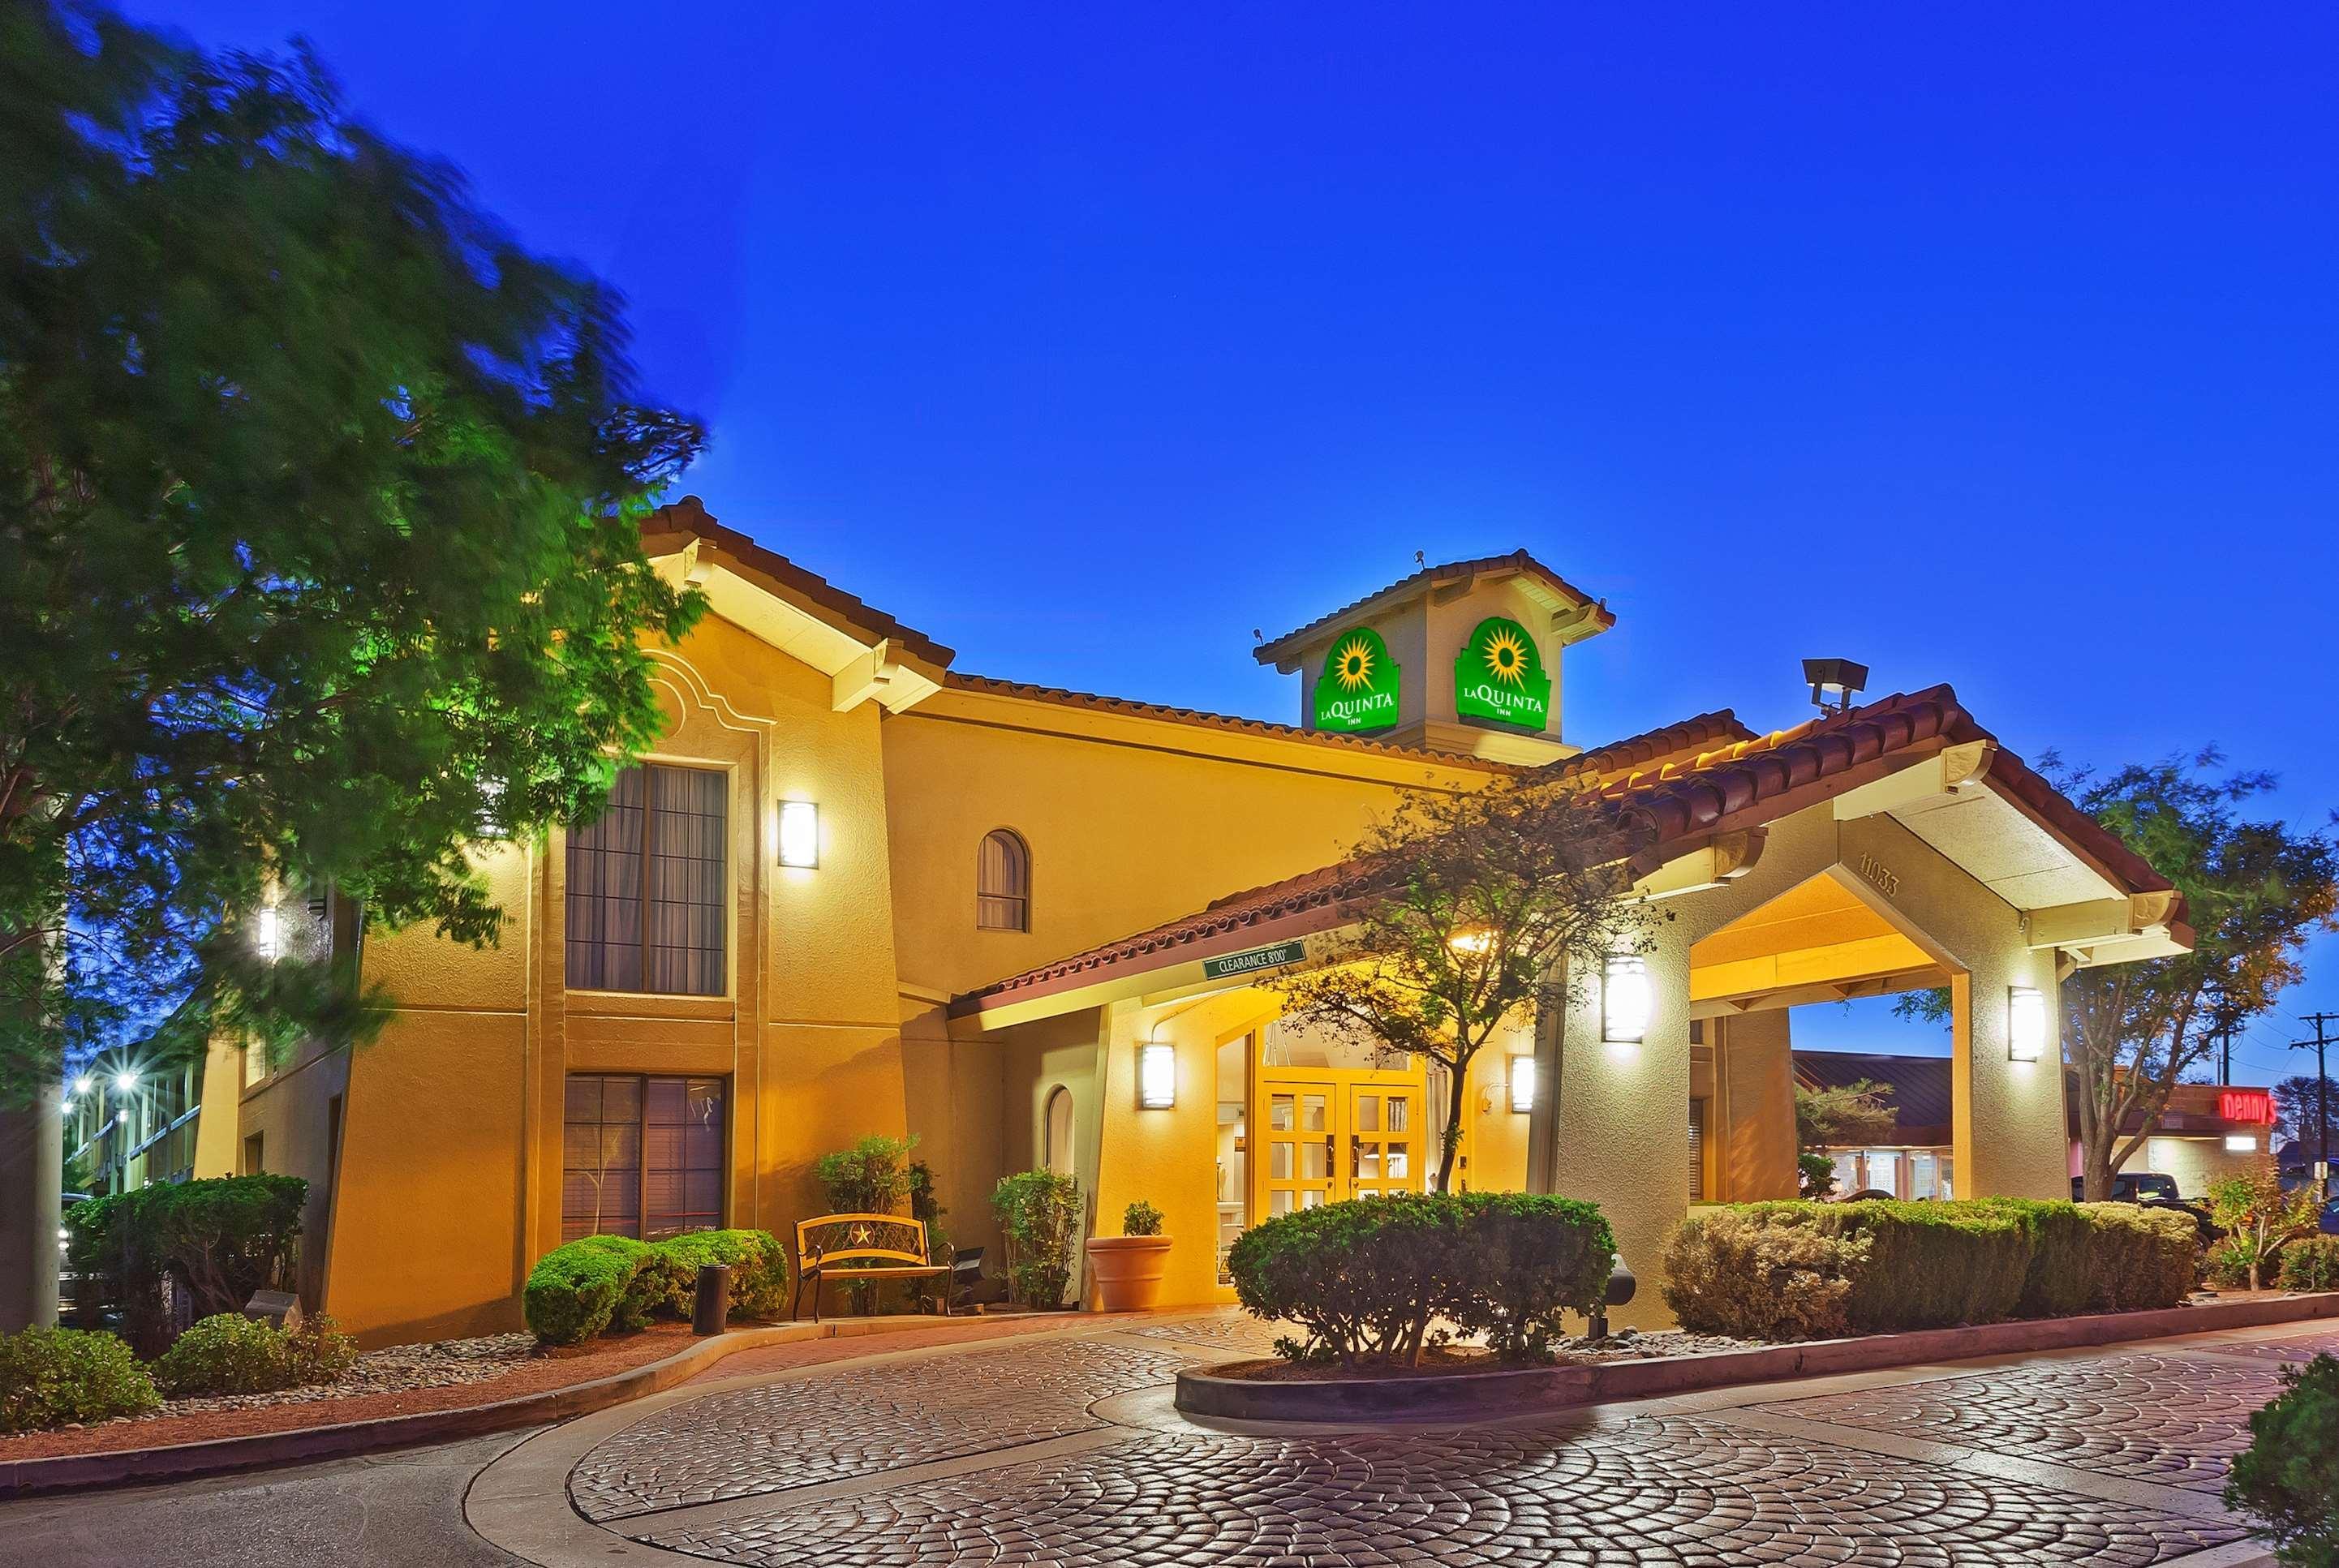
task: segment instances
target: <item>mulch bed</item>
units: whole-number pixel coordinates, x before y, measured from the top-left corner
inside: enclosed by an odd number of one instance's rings
[[[641,1332],[599,1338],[583,1346],[540,1350],[490,1378],[408,1389],[312,1397],[246,1408],[200,1409],[0,1438],[0,1462],[157,1446],[303,1429],[348,1422],[470,1406],[588,1382],[664,1358],[686,1347],[694,1339],[688,1323],[659,1323]]]

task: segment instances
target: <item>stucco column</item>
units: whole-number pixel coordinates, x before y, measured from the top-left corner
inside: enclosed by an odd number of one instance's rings
[[[2068,1198],[2068,1139],[2064,1098],[2054,952],[2031,952],[2011,935],[2003,947],[1976,954],[1970,973],[1952,977],[1954,1196]],[[2042,993],[2048,1035],[2037,1062],[2009,1060],[2010,988],[2031,987]]]
[[[27,1104],[0,1109],[0,1332],[13,1332],[32,1326],[53,1326],[57,1318],[62,1165],[61,1088],[55,1081],[44,1081]]]
[[[1660,1257],[1664,1242],[1687,1214],[1691,1075],[1687,941],[1678,927],[1666,922],[1656,929],[1657,946],[1645,958],[1653,1001],[1645,1040],[1638,1045],[1604,1042],[1599,979],[1594,976],[1563,1021],[1547,1158],[1531,1160],[1531,1169],[1549,1169],[1552,1192],[1596,1202],[1609,1221],[1621,1256],[1641,1282],[1636,1301],[1611,1316],[1614,1322],[1642,1326],[1670,1326],[1673,1317],[1663,1301]]]

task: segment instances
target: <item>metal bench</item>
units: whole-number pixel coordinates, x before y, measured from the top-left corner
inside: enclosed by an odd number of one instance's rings
[[[820,1285],[827,1277],[871,1281],[887,1277],[950,1276],[954,1269],[952,1264],[932,1261],[924,1223],[903,1216],[863,1213],[825,1215],[798,1222],[795,1228],[800,1267],[791,1315],[798,1308],[806,1285],[811,1286],[814,1322],[820,1321]],[[939,1292],[943,1315],[950,1316],[952,1288],[947,1280]]]

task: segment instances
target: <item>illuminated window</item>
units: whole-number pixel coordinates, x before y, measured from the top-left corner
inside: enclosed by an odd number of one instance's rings
[[[607,810],[599,819],[570,830],[567,846],[566,979],[571,989],[686,995],[721,995],[725,988],[725,883],[727,777],[711,770],[650,764],[623,769],[617,774]]]
[[[1023,840],[1012,830],[1002,828],[987,833],[980,845],[978,866],[978,929],[1024,932],[1030,931],[1031,861],[1029,850]]]

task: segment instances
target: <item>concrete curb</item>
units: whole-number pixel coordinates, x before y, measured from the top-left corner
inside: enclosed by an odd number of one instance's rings
[[[1463,1376],[1277,1383],[1226,1377],[1199,1367],[1177,1376],[1176,1408],[1190,1415],[1250,1422],[1319,1422],[1355,1419],[1489,1417],[1782,1380],[2174,1336],[2339,1317],[2339,1292],[2316,1295],[1865,1336],[1647,1361],[1526,1368]]]
[[[192,1443],[0,1462],[0,1499],[199,1476],[329,1459],[566,1421],[672,1388],[735,1354],[778,1345],[922,1330],[956,1322],[996,1322],[1008,1314],[962,1319],[910,1317],[801,1323],[738,1330],[691,1343],[672,1356],[592,1381],[474,1405]]]

